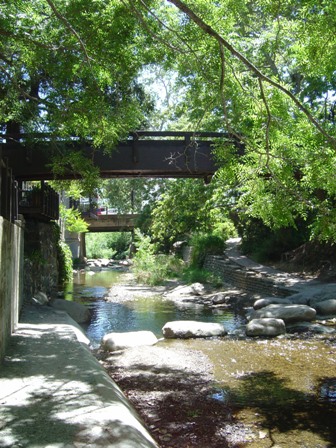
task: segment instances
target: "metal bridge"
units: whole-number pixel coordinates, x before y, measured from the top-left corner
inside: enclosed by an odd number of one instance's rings
[[[236,146],[237,152],[241,152],[241,144],[237,138],[227,133],[207,132],[161,132],[140,131],[130,134],[129,138],[119,143],[110,154],[103,147],[98,149],[88,142],[83,142],[76,139],[70,140],[54,139],[48,134],[31,135],[26,139],[24,134],[12,139],[7,135],[2,135],[2,154],[6,158],[14,176],[18,181],[33,180],[46,180],[55,178],[52,168],[52,164],[56,157],[66,160],[67,155],[71,152],[77,152],[92,160],[94,165],[99,168],[100,176],[104,178],[117,177],[202,177],[206,179],[210,178],[218,168],[213,153],[214,144]],[[80,177],[69,165],[65,172],[56,178],[63,179],[71,179]]]

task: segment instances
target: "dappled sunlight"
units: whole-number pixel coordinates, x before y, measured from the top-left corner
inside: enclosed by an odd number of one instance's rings
[[[279,339],[275,340],[259,339],[261,340],[231,341],[193,341],[189,342],[190,347],[200,349],[210,357],[215,367],[215,377],[217,385],[211,395],[214,400],[230,407],[236,420],[251,429],[261,437],[250,441],[249,446],[253,448],[269,447],[271,443],[289,446],[289,442],[298,446],[321,447],[333,447],[336,443],[336,433],[334,425],[336,418],[335,395],[335,359],[333,346],[322,340]]]
[[[0,420],[6,423],[0,427],[0,445],[4,447],[17,446],[73,446],[77,443],[81,446],[105,446],[112,443],[124,443],[131,447],[150,447],[154,446],[131,405],[117,385],[114,384],[87,348],[77,340],[71,325],[47,323],[43,324],[22,324],[11,340],[11,345],[0,373],[1,388],[0,393]],[[51,310],[44,310],[46,323]],[[58,315],[61,321],[63,316]]]

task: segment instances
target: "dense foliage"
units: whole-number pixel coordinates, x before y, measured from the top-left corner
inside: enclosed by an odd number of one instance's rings
[[[336,240],[336,218],[334,206],[336,188],[334,172],[335,166],[335,74],[335,27],[336,5],[332,0],[323,2],[290,0],[279,2],[260,0],[255,2],[224,0],[220,2],[199,0],[185,2],[171,0],[165,5],[161,2],[129,2],[130,6],[146,24],[157,44],[167,41],[164,65],[175,68],[183,97],[176,110],[175,119],[188,116],[190,129],[226,130],[244,145],[244,155],[239,155],[235,145],[218,145],[217,154],[222,166],[217,176],[222,179],[224,192],[235,190],[237,211],[264,221],[269,227],[295,226],[297,219],[310,219],[312,237]],[[158,29],[158,20],[163,27]]]
[[[73,265],[72,254],[70,249],[68,245],[63,241],[59,241],[57,249],[58,253],[59,273],[59,284],[62,285],[68,282],[72,281],[73,275]]]
[[[167,247],[172,243],[180,239],[188,240],[194,233],[201,232],[205,232],[211,234],[217,234],[221,239],[226,239],[235,233],[233,222],[229,218],[229,213],[226,201],[218,196],[218,185],[215,181],[208,185],[204,184],[203,180],[191,179],[177,179],[170,182],[159,200],[154,205],[152,213],[152,222],[151,229],[154,239]]]
[[[88,258],[99,258],[116,259],[118,260],[127,258],[130,254],[130,247],[132,236],[130,232],[113,232],[107,233],[103,232],[101,233],[90,233],[86,234],[86,254]]]
[[[232,195],[230,207],[273,228],[292,227],[306,219],[309,224],[311,237],[336,242],[336,217],[335,206],[336,184],[336,141],[335,122],[336,100],[336,35],[335,31],[336,3],[332,0],[284,0],[278,3],[271,0],[188,0],[184,2],[177,0],[68,0],[8,0],[1,3],[0,42],[0,122],[4,131],[16,136],[18,132],[48,131],[63,137],[74,135],[84,138],[92,138],[95,145],[113,146],[116,141],[138,127],[149,125],[188,130],[216,130],[230,132],[229,141],[218,143],[216,150],[220,168],[216,176],[221,189],[216,195],[226,200]],[[168,110],[169,121],[164,121],[162,110],[149,122],[152,101],[147,98],[149,74],[158,73],[168,96],[162,106]],[[177,236],[188,231],[188,225],[183,229],[184,221],[193,220],[194,205],[187,201],[190,211],[170,229]],[[174,203],[163,197],[156,214],[169,214]],[[172,238],[167,232],[154,225],[153,232],[160,238]],[[80,158],[68,159],[61,158],[76,168],[85,164]],[[197,188],[191,181],[188,187],[192,196]],[[201,192],[198,200],[203,202],[205,193]],[[152,99],[158,94],[153,86]],[[175,194],[184,195],[183,187]],[[202,224],[197,222],[198,230],[203,230]],[[82,173],[91,171],[85,166]],[[239,148],[231,140],[242,144]]]
[[[96,145],[101,143],[113,145],[121,136],[141,124],[145,116],[142,102],[146,103],[145,99],[136,79],[143,62],[136,55],[135,47],[141,47],[142,41],[136,30],[136,18],[122,2],[113,0],[103,1],[74,0],[70,1],[36,0],[31,1],[19,0],[1,1],[1,42],[0,46],[1,64],[0,121],[10,133],[40,131],[47,131],[63,137],[68,136],[91,137]]]
[[[157,248],[152,242],[150,237],[143,234],[137,229],[135,237],[136,252],[133,261],[134,264],[133,269],[138,282],[151,285],[156,285],[161,284],[168,279],[167,278],[176,276],[181,271],[182,263],[179,259],[172,255],[161,254],[157,254]]]

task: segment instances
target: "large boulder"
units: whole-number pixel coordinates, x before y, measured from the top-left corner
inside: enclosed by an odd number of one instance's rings
[[[182,320],[184,321],[174,321],[166,323],[162,329],[163,335],[166,338],[201,338],[217,336],[223,336],[227,334],[227,332],[222,324],[218,323],[214,323]]]
[[[272,304],[279,304],[286,305],[291,304],[293,303],[289,300],[284,298],[274,297],[264,297],[266,298],[259,299],[254,303],[253,308],[256,310],[260,309]]]
[[[52,307],[58,310],[62,310],[68,313],[69,316],[78,323],[85,323],[89,322],[91,318],[91,314],[88,308],[81,304],[75,302],[69,301],[62,299],[54,299],[51,303]]]
[[[332,315],[336,314],[336,299],[331,299],[327,300],[324,300],[315,304],[314,307],[319,315]]]
[[[159,341],[154,334],[150,331],[135,331],[133,332],[127,332],[121,333],[115,332],[107,334],[103,337],[102,342],[102,346],[104,350],[111,351],[116,351],[139,346],[150,346],[155,344]]]
[[[254,311],[248,316],[249,320],[256,319],[265,318],[269,318],[282,319],[286,322],[311,321],[315,319],[316,315],[316,310],[306,305],[285,305],[273,304],[260,309]]]
[[[264,318],[260,319],[254,319],[249,322],[246,327],[246,336],[277,336],[283,334],[285,334],[286,330],[285,324],[282,319],[268,318]]]

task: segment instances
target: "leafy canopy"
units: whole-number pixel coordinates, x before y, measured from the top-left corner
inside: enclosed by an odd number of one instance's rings
[[[335,29],[336,3],[332,0],[284,0],[278,3],[271,0],[187,0],[66,0],[8,0],[2,3],[0,57],[0,122],[7,133],[22,130],[29,132],[46,130],[62,136],[76,135],[83,138],[92,138],[95,145],[103,144],[112,147],[116,141],[135,128],[149,126],[151,103],[140,84],[139,74],[154,67],[161,75],[172,73],[175,103],[169,103],[169,126],[187,130],[227,130],[244,144],[244,156],[238,155],[236,146],[217,145],[216,153],[221,167],[217,174],[225,198],[233,191],[237,210],[262,220],[271,227],[293,226],[298,218],[310,219],[312,236],[336,241],[336,215],[334,211],[336,190],[335,165],[336,136],[335,127],[336,99],[336,36]],[[162,108],[151,123],[163,124]]]
[[[175,117],[189,117],[189,128],[200,130],[227,130],[244,144],[244,156],[238,156],[236,148],[218,145],[216,151],[221,167],[217,174],[222,183],[224,196],[229,191],[235,192],[237,210],[252,217],[260,218],[270,227],[294,226],[298,218],[310,219],[312,236],[335,241],[335,157],[336,142],[335,121],[336,100],[335,31],[336,3],[330,0],[321,2],[293,0],[278,2],[259,0],[252,2],[246,0],[192,1],[168,0],[163,8],[162,2],[131,2],[159,45],[167,40],[164,64],[179,73],[177,82],[181,85],[184,101],[179,101]],[[158,31],[151,22],[163,24]]]

